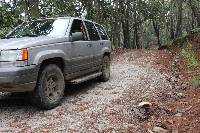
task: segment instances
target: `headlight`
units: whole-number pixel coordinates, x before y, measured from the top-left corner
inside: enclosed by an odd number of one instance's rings
[[[26,49],[22,49],[20,50],[5,50],[1,51],[0,57],[0,61],[14,62],[15,61],[24,61],[28,60],[28,50]]]

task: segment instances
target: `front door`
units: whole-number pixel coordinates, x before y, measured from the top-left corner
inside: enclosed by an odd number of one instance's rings
[[[71,63],[72,69],[71,73],[75,73],[74,77],[80,76],[86,72],[88,71],[93,64],[93,52],[92,45],[88,39],[88,38],[85,27],[82,20],[75,19],[73,22],[70,33],[71,35],[77,32],[82,32],[83,34],[83,38],[79,40],[73,41],[71,44],[71,50],[72,48],[71,55]]]

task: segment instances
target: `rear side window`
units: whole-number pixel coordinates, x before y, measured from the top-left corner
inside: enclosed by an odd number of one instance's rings
[[[101,40],[100,39],[100,38],[97,30],[94,24],[90,22],[85,21],[85,23],[89,36],[91,41]]]
[[[99,25],[96,24],[96,26],[99,32],[102,39],[103,40],[108,40],[108,37],[103,27]]]

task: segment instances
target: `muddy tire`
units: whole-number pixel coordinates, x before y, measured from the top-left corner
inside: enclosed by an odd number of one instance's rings
[[[56,107],[61,103],[64,93],[65,86],[65,82],[63,74],[61,70],[58,66],[53,64],[49,64],[41,69],[39,73],[38,79],[36,87],[34,91],[31,95],[31,100],[33,104],[42,109],[48,109],[46,110],[52,109]]]
[[[100,76],[100,80],[103,82],[105,82],[109,80],[110,78],[110,58],[108,56],[104,56],[103,59],[102,68],[101,73],[102,71],[102,75]]]

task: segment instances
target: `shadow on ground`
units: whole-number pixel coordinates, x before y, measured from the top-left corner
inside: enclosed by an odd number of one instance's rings
[[[91,89],[95,89],[96,84],[97,86],[98,80],[96,79],[92,79],[94,80],[90,80],[86,82],[80,84],[74,85],[67,84],[66,86],[65,93],[65,97],[63,98],[67,99],[67,97],[71,96],[75,96],[80,94],[84,94],[86,92]]]
[[[0,107],[1,109],[16,108],[14,109],[28,108],[38,110],[38,108],[31,104],[28,93],[2,93],[4,94],[0,94]],[[66,84],[65,94],[64,96],[64,100],[67,100],[69,96],[70,97],[77,96],[77,95],[86,93],[88,90],[96,88],[95,87],[95,85],[99,82],[95,79],[93,80],[87,81],[87,82],[76,85],[74,85]]]

